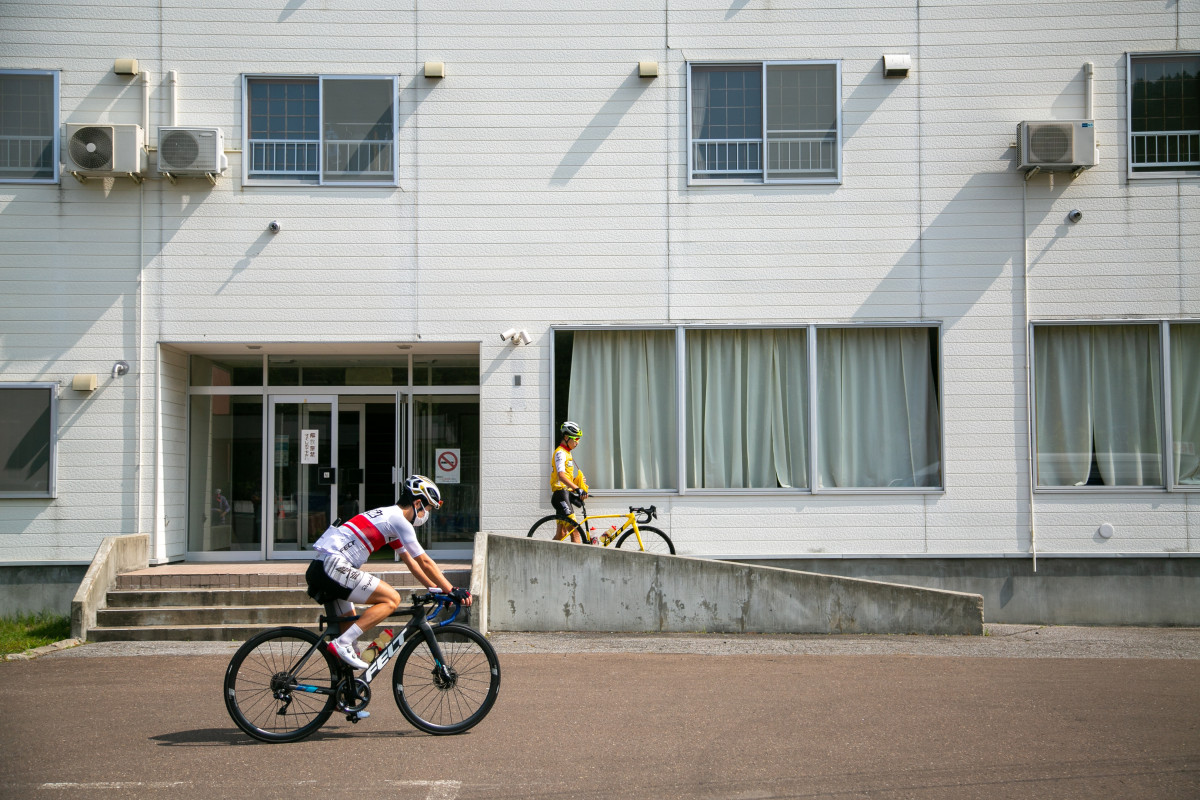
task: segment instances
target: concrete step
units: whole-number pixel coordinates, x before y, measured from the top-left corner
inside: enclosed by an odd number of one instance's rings
[[[189,573],[169,572],[155,573],[152,569],[118,575],[114,589],[120,591],[184,589],[271,588],[298,588],[302,590],[307,586],[303,571],[283,573],[264,573],[242,572],[220,573],[205,572]],[[405,587],[416,588],[418,584],[406,569],[381,569],[368,565],[368,570],[396,588]],[[470,579],[470,568],[444,568],[443,573],[451,583],[457,586],[468,586]]]
[[[108,593],[106,607],[97,610],[96,625],[88,630],[89,641],[179,640],[184,641],[241,641],[270,628],[286,624],[315,630],[323,609],[306,595],[306,562],[256,565],[189,564],[145,569],[119,575],[114,589]],[[424,590],[404,567],[387,562],[368,562],[366,568],[397,589],[405,603],[413,592]],[[444,575],[456,586],[470,586],[470,562],[456,562],[443,565]],[[456,621],[470,623],[469,610],[464,609]],[[404,625],[409,619],[397,617],[390,624]]]
[[[260,605],[238,606],[185,606],[109,608],[97,610],[97,628],[114,628],[144,626],[195,626],[214,625],[225,626],[248,625],[288,625],[315,626],[324,609],[311,602],[304,605]]]
[[[183,626],[161,625],[142,625],[122,627],[97,627],[88,630],[88,640],[93,642],[116,641],[244,641],[257,634],[277,626],[272,624],[256,625],[201,625]],[[312,624],[295,626],[307,628],[316,632],[317,628]]]
[[[316,604],[303,588],[248,588],[208,589],[185,588],[178,589],[111,590],[107,596],[107,607],[112,608],[175,606],[291,605]],[[424,588],[417,585],[393,585],[401,595],[402,600],[407,600],[411,594]]]

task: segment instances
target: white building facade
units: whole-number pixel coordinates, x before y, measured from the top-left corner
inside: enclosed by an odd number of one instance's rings
[[[1118,562],[1193,589],[1200,543],[1200,3],[1182,2],[729,2],[479,4],[431,10],[414,3],[130,3],[111,9],[38,1],[0,7],[0,561],[12,586],[87,565],[105,535],[150,533],[152,562],[299,559],[334,517],[395,500],[395,480],[416,471],[439,480],[449,505],[423,532],[434,557],[467,556],[476,530],[519,535],[550,510],[548,476],[558,422],[571,417],[586,431],[577,455],[594,491],[590,511],[654,505],[680,553],[901,578],[922,572],[986,574],[998,587],[1053,563],[1090,576]]]

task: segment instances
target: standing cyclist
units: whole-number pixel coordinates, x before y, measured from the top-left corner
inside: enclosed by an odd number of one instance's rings
[[[574,543],[583,543],[579,527],[570,519],[572,504],[580,506],[588,494],[588,488],[584,474],[576,465],[571,452],[578,446],[582,432],[581,427],[575,422],[565,420],[560,427],[561,439],[552,456],[552,468],[550,486],[552,491],[551,502],[558,519],[555,540],[562,540],[569,535]]]
[[[469,590],[453,587],[432,559],[417,541],[415,529],[428,521],[431,511],[440,508],[442,504],[439,490],[433,482],[419,474],[406,479],[397,504],[358,514],[340,525],[329,529],[312,545],[317,555],[306,571],[307,593],[319,603],[335,602],[338,616],[352,616],[355,603],[371,605],[355,623],[342,623],[342,634],[331,642],[331,647],[340,659],[356,669],[365,669],[368,665],[358,657],[355,643],[362,634],[392,614],[401,603],[399,593],[387,583],[361,568],[371,553],[386,545],[396,550],[414,577],[431,590],[443,590],[468,607],[472,602]]]

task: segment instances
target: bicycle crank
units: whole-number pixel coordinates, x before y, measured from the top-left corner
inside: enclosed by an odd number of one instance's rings
[[[369,716],[369,712],[365,710],[371,699],[371,691],[367,682],[360,678],[356,678],[352,681],[343,681],[339,686],[337,692],[337,709],[345,713],[348,721],[355,723]]]

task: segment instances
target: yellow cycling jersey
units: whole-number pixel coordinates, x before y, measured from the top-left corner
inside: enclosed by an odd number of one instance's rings
[[[554,451],[552,459],[550,485],[552,491],[556,491],[570,488],[559,478],[559,472],[565,472],[583,491],[587,492],[587,483],[582,471],[575,465],[572,455],[566,448],[560,445]]]

